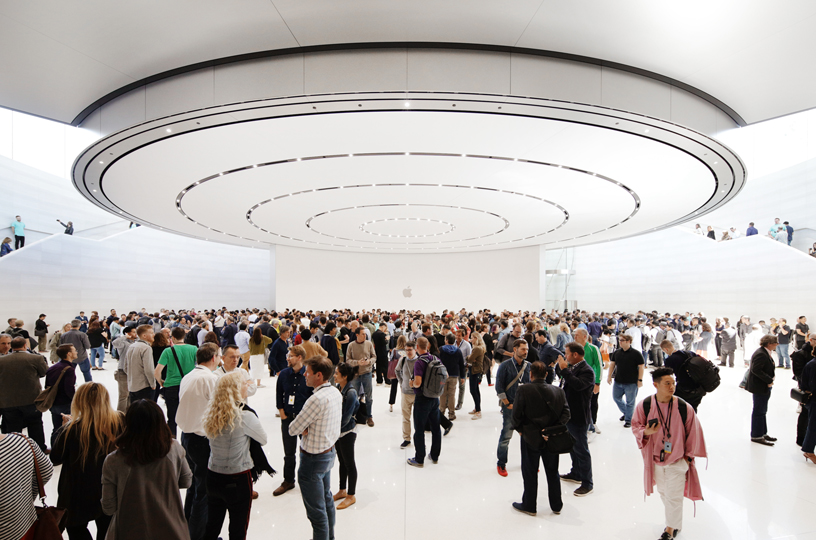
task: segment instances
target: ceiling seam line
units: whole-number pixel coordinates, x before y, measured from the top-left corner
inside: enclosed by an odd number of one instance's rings
[[[286,27],[292,37],[298,45],[299,47],[302,46],[285,19],[280,12],[276,5],[275,6],[274,0],[270,0],[270,4],[271,4]]]
[[[518,46],[518,44],[529,27],[532,22],[535,18],[538,12],[539,12],[545,1],[546,0],[541,0],[541,2],[526,25],[517,39],[514,43],[514,46]]]

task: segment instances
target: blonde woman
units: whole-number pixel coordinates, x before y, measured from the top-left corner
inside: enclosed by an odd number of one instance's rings
[[[565,354],[565,350],[566,344],[573,340],[569,330],[569,326],[565,323],[560,323],[559,328],[560,331],[558,335],[554,346],[563,354]]]
[[[105,539],[111,517],[103,513],[101,504],[102,492],[102,470],[105,459],[116,447],[116,438],[121,434],[123,423],[122,415],[112,408],[109,394],[102,384],[90,382],[78,387],[71,404],[70,416],[63,415],[63,424],[57,430],[57,436],[50,457],[54,465],[62,465],[58,487],[58,506],[66,509],[66,528],[69,538],[91,538],[87,526],[90,521],[95,521],[98,539]]]
[[[466,360],[469,370],[470,393],[474,400],[475,407],[471,413],[473,420],[481,419],[481,398],[479,386],[484,372],[485,356],[486,347],[483,339],[478,332],[472,332],[470,338],[472,346],[471,352]]]
[[[59,360],[57,353],[57,349],[60,345],[60,341],[61,335],[71,330],[71,326],[70,323],[66,323],[61,330],[57,330],[53,335],[49,342],[48,347],[50,350],[50,360],[51,364],[56,364]]]
[[[219,379],[213,396],[204,415],[203,426],[210,443],[210,455],[207,474],[208,518],[203,540],[217,540],[221,531],[225,516],[229,511],[229,540],[245,539],[249,522],[253,490],[252,474],[253,460],[250,454],[250,438],[265,446],[267,436],[259,420],[252,410],[245,410],[249,382],[240,372],[232,372]]]

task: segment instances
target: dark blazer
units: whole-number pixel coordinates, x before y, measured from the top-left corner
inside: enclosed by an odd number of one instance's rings
[[[5,408],[21,407],[31,405],[42,390],[40,379],[45,376],[48,368],[45,358],[41,355],[30,353],[26,351],[14,351],[0,358],[0,409]]]
[[[513,407],[512,414],[512,423],[513,429],[520,432],[526,444],[533,449],[540,449],[542,445],[541,429],[555,425],[566,424],[570,417],[570,410],[563,390],[548,383],[542,379],[538,379],[519,387]]]
[[[595,371],[584,361],[581,362],[560,371],[564,390],[569,408],[571,412],[571,422],[578,424],[587,425],[591,423],[591,412],[590,407],[591,397],[594,390],[595,380]]]
[[[760,347],[753,353],[750,363],[749,374],[746,385],[746,390],[752,393],[761,394],[770,394],[769,384],[773,383],[775,374],[775,364],[769,352],[764,347]]]

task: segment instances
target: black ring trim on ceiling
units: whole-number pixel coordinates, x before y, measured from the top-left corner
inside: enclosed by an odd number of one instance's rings
[[[732,108],[717,98],[698,88],[673,78],[651,71],[629,65],[597,58],[556,51],[510,46],[470,43],[432,42],[373,42],[330,44],[269,50],[230,56],[187,65],[149,76],[119,88],[98,99],[86,107],[69,124],[78,127],[90,114],[103,105],[131,91],[155,82],[202,69],[253,60],[291,55],[324,52],[383,49],[387,50],[400,49],[422,49],[463,50],[520,54],[551,58],[599,66],[631,73],[667,84],[692,94],[708,102],[722,111],[741,127],[747,126],[747,122]]]

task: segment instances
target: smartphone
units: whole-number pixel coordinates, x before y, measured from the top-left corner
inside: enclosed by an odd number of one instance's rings
[[[649,420],[647,425],[648,425],[649,428],[653,428],[657,426],[658,424],[658,419],[654,418]]]

